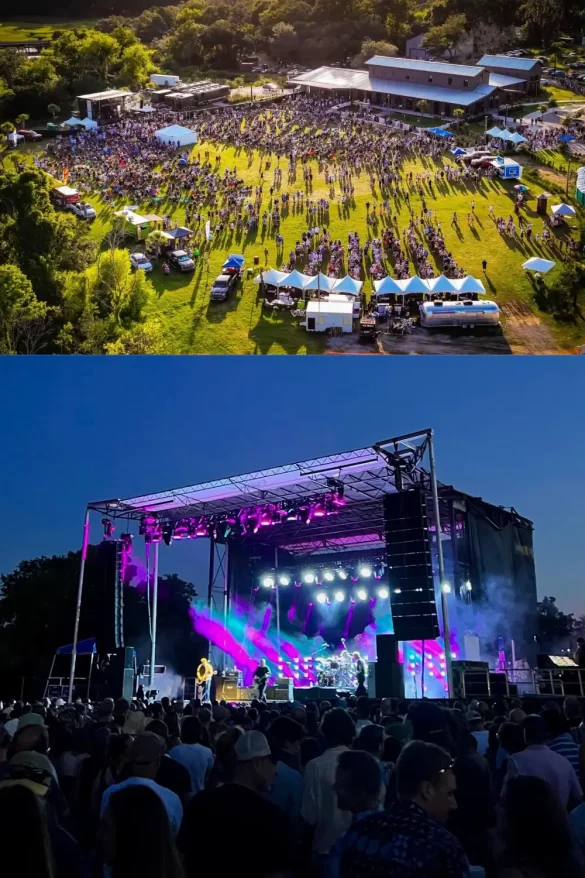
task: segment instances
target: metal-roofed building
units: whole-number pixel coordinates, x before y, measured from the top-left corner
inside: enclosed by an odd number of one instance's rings
[[[535,94],[540,90],[540,84],[542,69],[542,62],[534,58],[499,55],[492,55],[486,54],[478,61],[478,65],[482,66],[493,73],[515,78],[521,81],[524,92]]]

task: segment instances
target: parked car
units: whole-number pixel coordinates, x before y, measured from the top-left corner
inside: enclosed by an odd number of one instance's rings
[[[78,217],[84,219],[95,219],[97,215],[95,210],[89,203],[81,201],[68,204],[67,209],[71,210]]]
[[[168,258],[171,265],[181,271],[192,271],[195,267],[195,262],[185,251],[181,250],[170,251]]]
[[[27,129],[21,129],[16,132],[23,137],[25,141],[37,141],[42,139],[42,135],[35,131]]]
[[[133,253],[130,255],[130,259],[132,267],[137,270],[142,270],[146,272],[151,272],[153,268],[152,263],[148,259],[143,253]]]
[[[225,301],[228,297],[231,291],[235,287],[239,274],[220,274],[213,283],[210,293],[210,297],[212,301]]]

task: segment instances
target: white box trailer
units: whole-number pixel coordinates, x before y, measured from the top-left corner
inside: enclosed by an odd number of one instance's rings
[[[333,328],[341,328],[343,333],[351,333],[353,329],[353,301],[344,301],[311,300],[307,303],[306,314],[306,331],[323,332]]]
[[[428,328],[489,326],[497,326],[500,322],[500,309],[494,301],[428,301],[419,304],[421,326]]]
[[[180,82],[180,77],[176,75],[166,74],[151,74],[150,78],[150,82],[160,87],[173,87],[177,86]]]

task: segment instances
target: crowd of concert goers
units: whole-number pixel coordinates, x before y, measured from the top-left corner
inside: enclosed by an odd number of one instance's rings
[[[206,872],[228,876],[336,878],[453,878],[475,875],[491,878],[574,878],[585,875],[585,807],[581,783],[585,781],[585,725],[579,700],[569,696],[562,704],[525,701],[455,702],[451,708],[424,701],[410,704],[388,698],[376,701],[352,696],[332,702],[239,705],[161,700],[153,703],[106,699],[98,704],[45,699],[44,703],[0,702],[0,845],[3,874],[42,878],[88,878],[97,874],[117,878],[198,878]]]

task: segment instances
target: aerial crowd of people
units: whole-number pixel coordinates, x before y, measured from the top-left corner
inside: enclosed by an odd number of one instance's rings
[[[0,703],[0,842],[7,875],[20,865],[31,878],[87,878],[100,875],[122,878],[197,878],[205,870],[230,875],[250,868],[260,878],[432,878],[464,878],[474,875],[490,878],[576,878],[585,874],[585,726],[580,700],[568,696],[563,704],[516,699],[487,702],[457,701],[451,705],[349,696],[332,701],[233,704],[161,699],[65,703],[62,699]]]

